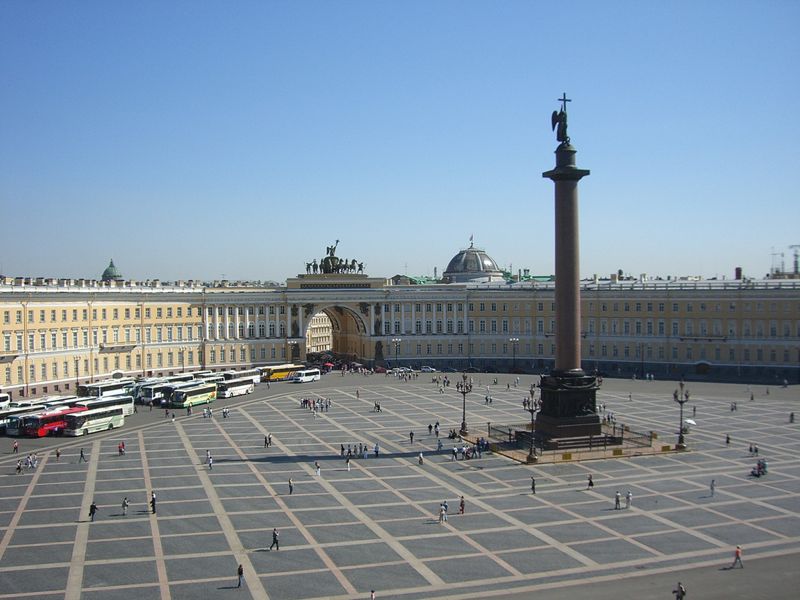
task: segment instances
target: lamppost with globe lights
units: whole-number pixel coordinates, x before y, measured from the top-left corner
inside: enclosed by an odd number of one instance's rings
[[[512,346],[512,372],[514,372],[516,367],[515,362],[516,364],[516,353],[517,345],[520,341],[518,337],[513,337],[508,339]]]
[[[295,348],[297,347],[298,341],[296,340],[287,340],[288,347],[289,351],[289,355],[288,359],[290,360],[294,360]]]
[[[673,400],[679,404],[680,408],[680,415],[678,444],[677,445],[678,449],[685,449],[686,445],[685,446],[684,434],[683,407],[689,400],[690,395],[688,389],[684,391],[684,384],[681,380],[680,385],[681,390],[674,390],[673,395]]]
[[[462,421],[460,431],[461,436],[468,434],[468,427],[466,421],[466,395],[472,391],[472,385],[466,373],[462,373],[462,381],[456,384],[457,392],[462,395]]]
[[[400,344],[402,340],[401,338],[394,338],[391,340],[394,345],[395,351],[395,368],[399,367],[398,358]]]
[[[533,384],[531,387],[531,391],[528,410],[531,416],[530,443],[529,453],[527,457],[527,463],[533,463],[537,462],[534,441],[535,414],[538,410],[536,405],[534,396],[535,390]]]

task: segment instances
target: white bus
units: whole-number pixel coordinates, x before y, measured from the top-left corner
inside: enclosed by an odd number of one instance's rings
[[[213,374],[205,375],[195,381],[196,384],[215,383],[221,382],[225,380],[222,374],[215,374],[211,373]]]
[[[10,395],[6,393],[0,393],[0,410],[3,410],[9,407],[10,403]]]
[[[295,372],[291,380],[292,382],[296,383],[300,383],[317,381],[321,379],[321,373],[319,369],[306,369],[304,370],[300,370]]]
[[[227,371],[222,374],[225,380],[248,378],[255,384],[261,382],[261,369],[256,368],[238,371]]]
[[[134,379],[124,378],[122,379],[110,380],[82,385],[78,386],[78,397],[101,397],[111,395],[119,395],[127,393],[126,389],[135,385]]]
[[[203,379],[210,375],[213,375],[213,372],[210,370],[198,370],[200,371],[195,371],[191,373],[194,379]]]
[[[103,431],[121,427],[124,425],[124,416],[122,407],[105,407],[88,410],[78,413],[70,414],[65,417],[66,424],[63,435],[72,436],[86,435],[98,431]]]
[[[193,381],[173,382],[164,382],[147,385],[141,388],[141,403],[145,405],[152,401],[154,406],[163,406],[169,403],[171,397],[175,391],[184,388],[193,387],[198,385],[198,381],[192,380]]]
[[[165,380],[171,382],[175,382],[192,381],[196,377],[191,373],[182,373],[180,374],[172,375],[163,377]]]
[[[199,404],[208,404],[215,400],[217,396],[217,383],[208,384],[202,383],[198,385],[194,382],[196,385],[192,387],[185,387],[175,390],[170,400],[170,406],[174,408],[184,408]]]
[[[246,378],[230,379],[217,383],[217,396],[221,398],[226,398],[253,393],[255,385],[251,377],[244,377]]]
[[[134,405],[134,398],[131,396],[108,396],[94,400],[84,400],[79,402],[78,405],[84,406],[89,410],[101,408],[119,407],[122,408],[124,416],[130,416],[135,412]]]

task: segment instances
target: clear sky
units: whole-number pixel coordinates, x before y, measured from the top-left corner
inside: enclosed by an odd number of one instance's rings
[[[126,279],[283,279],[304,271],[306,264],[339,239],[338,256],[363,261],[370,276],[439,274],[471,235],[501,266],[553,273],[553,183],[540,175],[553,166],[556,143],[549,117],[563,91],[569,95],[569,132],[581,167],[592,171],[580,184],[582,276],[622,270],[629,274],[732,276],[736,265],[757,278],[770,271],[773,247],[791,267],[791,244],[800,244],[798,177],[800,170],[800,3],[795,0],[632,2],[452,1],[162,1],[140,2],[3,0],[0,4],[0,204],[2,228],[0,274],[97,278],[112,257]]]

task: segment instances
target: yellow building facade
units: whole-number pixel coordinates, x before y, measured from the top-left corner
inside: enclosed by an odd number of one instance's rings
[[[317,275],[299,276],[280,288],[205,286],[189,282],[163,286],[160,282],[18,279],[0,279],[0,389],[15,396],[35,396],[73,391],[78,383],[116,376],[163,375],[198,369],[221,370],[297,360],[325,345],[338,355],[367,365],[390,364],[530,372],[543,372],[552,367],[554,353],[554,283],[529,281],[502,283],[496,281],[396,286],[391,280],[355,275]],[[582,368],[610,375],[745,381],[797,382],[800,377],[800,281],[793,280],[729,281],[587,281],[582,284]]]

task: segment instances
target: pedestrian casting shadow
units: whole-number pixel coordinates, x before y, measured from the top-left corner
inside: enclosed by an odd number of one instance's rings
[[[238,586],[234,585],[229,585],[231,586],[223,586],[216,588],[219,590],[224,590],[239,589]]]

